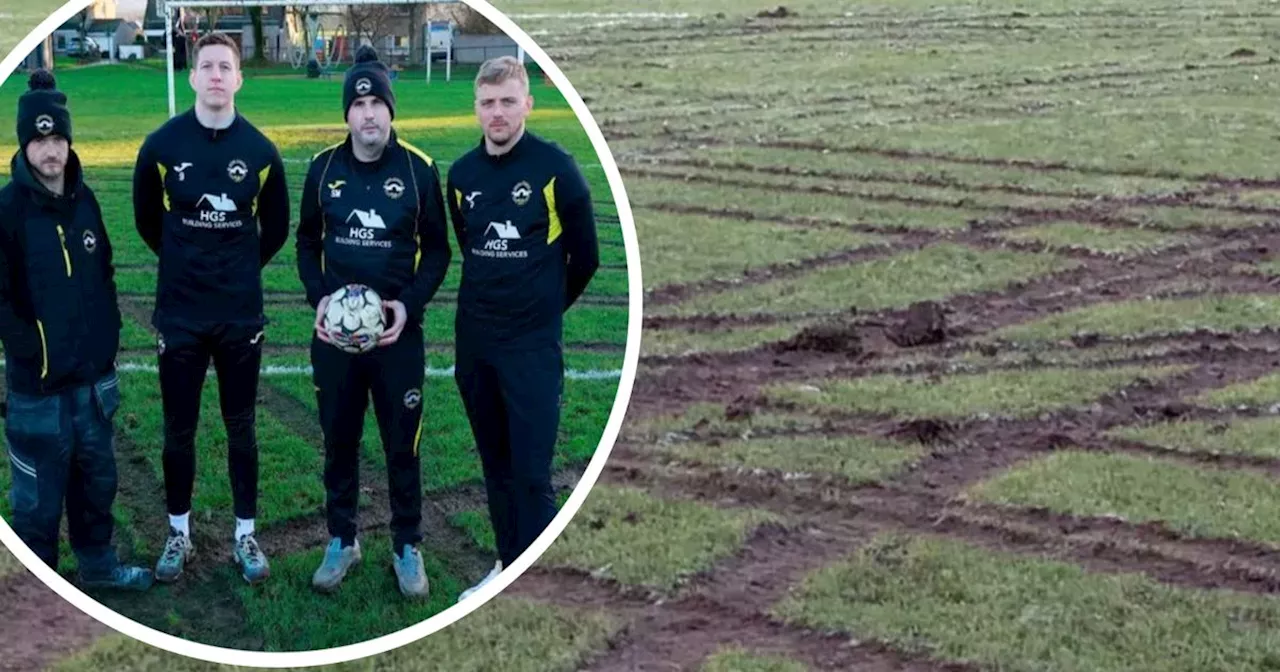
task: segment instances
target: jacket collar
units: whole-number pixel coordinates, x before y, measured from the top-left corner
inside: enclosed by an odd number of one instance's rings
[[[375,172],[381,169],[398,156],[400,149],[396,132],[393,127],[389,133],[387,145],[378,159],[372,162],[363,162],[356,158],[353,148],[354,141],[349,131],[342,147],[346,154],[348,159],[353,167]]]
[[[17,151],[11,160],[10,169],[13,180],[32,200],[43,206],[50,205],[67,205],[73,203],[79,196],[84,183],[81,163],[74,149],[70,149],[64,176],[65,183],[63,195],[56,195],[43,185],[36,177],[25,156],[25,151],[21,150]]]
[[[509,151],[499,155],[492,155],[487,150],[485,137],[482,135],[479,142],[479,151],[486,161],[494,165],[501,165],[517,161],[527,151],[533,137],[533,135],[526,126],[519,140],[513,145]]]
[[[227,128],[219,129],[215,129],[207,127],[201,124],[196,114],[194,105],[186,113],[190,123],[194,128],[198,129],[204,138],[208,140],[215,140],[233,134],[239,127],[245,123],[244,119],[237,109],[234,114],[231,124]]]

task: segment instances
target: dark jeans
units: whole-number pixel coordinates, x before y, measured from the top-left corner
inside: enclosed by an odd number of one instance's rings
[[[500,558],[504,567],[512,564],[546,528],[557,513],[551,481],[551,471],[559,423],[559,406],[563,389],[563,356],[559,346],[517,351],[487,350],[465,346],[460,342],[457,351],[455,377],[470,423],[483,466],[490,514]]]
[[[196,472],[195,436],[200,415],[201,399],[209,364],[211,359],[217,376],[222,418],[227,434],[229,475],[235,516],[244,519],[256,518],[259,474],[256,434],[256,408],[263,340],[262,332],[207,335],[194,335],[176,330],[163,334],[159,363],[159,375],[164,414],[164,447],[162,459],[164,469],[167,509],[172,516],[190,512]]]
[[[359,484],[360,445],[363,434],[365,413],[371,396],[386,459],[391,513],[390,527],[396,554],[407,544],[415,545],[421,542],[422,499],[421,464],[418,448],[421,440],[424,402],[423,391],[425,359],[423,332],[409,325],[396,343],[361,354],[348,354],[314,337],[311,350],[313,374],[325,447],[324,475],[328,529],[331,536],[341,538],[344,545],[351,545],[356,537]]]
[[[17,535],[48,565],[57,570],[59,532],[64,503],[68,522],[70,544],[77,557],[81,576],[88,579],[105,578],[119,564],[112,540],[114,524],[111,510],[117,490],[113,419],[120,402],[119,379],[114,372],[95,383],[44,397],[8,392],[5,433],[8,444],[12,478],[10,494],[13,527]]]

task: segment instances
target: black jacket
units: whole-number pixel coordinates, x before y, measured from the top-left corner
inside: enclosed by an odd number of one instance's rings
[[[350,138],[313,156],[304,186],[296,242],[299,275],[312,308],[324,297],[348,283],[366,284],[384,299],[404,302],[410,326],[421,323],[426,304],[434,297],[446,274],[451,256],[447,223],[438,168],[429,156],[398,138],[393,130],[384,152],[376,162],[364,163],[353,156]]]
[[[229,128],[218,130],[202,127],[193,109],[170,120],[147,137],[139,152],[134,171],[133,196],[136,228],[145,242],[160,257],[153,325],[162,332],[172,326],[200,334],[226,324],[256,331],[264,325],[261,270],[284,245],[289,231],[289,199],[283,164],[277,147],[238,113]]]
[[[562,342],[562,315],[584,291],[599,266],[598,244],[589,187],[572,157],[560,147],[526,131],[508,153],[498,156],[488,155],[483,141],[452,165],[448,179],[449,205],[454,229],[463,257],[457,316],[457,342],[536,347]]]
[[[74,386],[91,384],[113,370],[120,339],[121,322],[112,261],[112,248],[96,197],[83,181],[80,162],[74,151],[69,153],[64,196],[56,196],[37,181],[20,150],[11,161],[12,181],[0,190],[0,310],[0,336],[5,348],[7,385],[11,391],[33,395],[52,394]]]

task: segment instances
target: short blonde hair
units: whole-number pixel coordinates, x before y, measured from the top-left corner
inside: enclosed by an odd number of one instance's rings
[[[499,85],[514,77],[522,82],[527,92],[529,85],[529,79],[527,71],[523,63],[511,56],[503,56],[486,61],[481,65],[475,81],[476,90],[482,85]]]

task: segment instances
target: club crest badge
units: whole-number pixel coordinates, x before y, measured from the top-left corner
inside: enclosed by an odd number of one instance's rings
[[[422,398],[420,390],[416,388],[408,391],[404,396],[404,403],[405,407],[411,410],[416,409],[421,402]]]
[[[247,165],[242,160],[236,159],[230,162],[227,169],[229,177],[235,182],[240,183],[247,177],[248,171]]]
[[[393,199],[398,199],[402,197],[405,192],[405,185],[403,181],[395,176],[387,180],[384,184],[384,193],[389,197]]]
[[[527,204],[531,197],[533,192],[531,185],[526,181],[520,181],[513,189],[511,193],[514,202],[519,206],[523,206]]]

